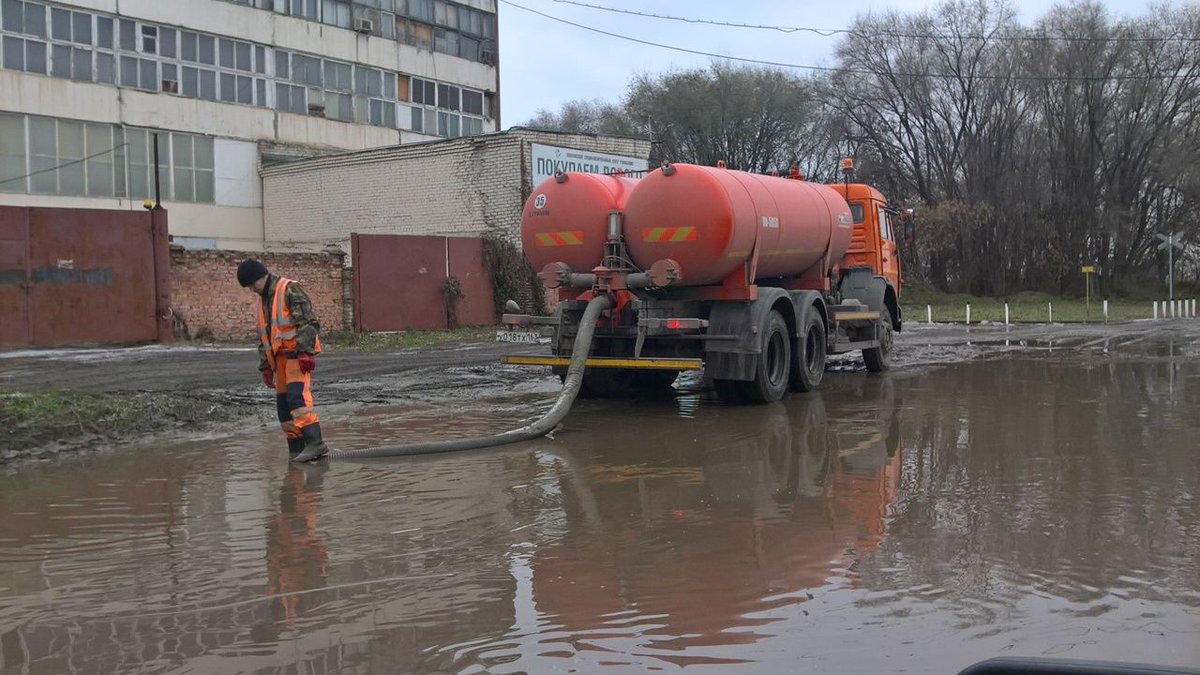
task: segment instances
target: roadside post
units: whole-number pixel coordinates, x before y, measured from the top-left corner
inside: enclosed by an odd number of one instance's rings
[[[1048,303],[1048,309],[1049,323],[1053,323],[1053,314],[1052,303]]]
[[[969,302],[966,305],[966,325],[970,326],[971,320],[971,308]]]
[[[1103,302],[1103,308],[1104,322],[1108,324],[1109,318],[1109,312],[1108,301],[1106,298]]]
[[[1009,303],[1005,302],[1005,325],[1007,329],[1010,324],[1010,318]]]
[[[1095,270],[1094,266],[1090,265],[1082,266],[1081,270],[1085,277],[1085,321],[1090,323],[1090,293],[1091,277]]]
[[[931,305],[927,305],[927,321],[928,325],[933,323],[932,318],[932,312]]]
[[[1174,300],[1174,294],[1173,279],[1174,275],[1173,254],[1175,249],[1184,250],[1184,245],[1179,241],[1180,237],[1180,232],[1172,232],[1167,234],[1157,233],[1155,235],[1162,243],[1158,246],[1158,250],[1167,250],[1168,254],[1169,280],[1169,300]]]

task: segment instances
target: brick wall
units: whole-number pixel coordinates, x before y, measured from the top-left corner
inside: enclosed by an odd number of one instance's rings
[[[522,205],[521,139],[497,135],[384,149],[273,166],[263,170],[265,235],[271,247],[322,246],[333,244],[348,250],[350,233],[458,236],[478,236],[491,230],[516,234]]]
[[[311,297],[323,333],[344,329],[343,255],[339,253],[248,253],[229,251],[187,250],[172,246],[170,279],[172,292],[172,307],[176,316],[176,332],[178,336],[194,338],[210,335],[219,339],[240,339],[253,340],[257,332],[257,314],[256,297],[236,283],[236,269],[241,260],[251,256],[261,260],[273,274],[278,274],[299,281]]]
[[[372,150],[275,165],[263,170],[265,238],[272,248],[317,248],[333,244],[348,250],[350,233],[452,236],[479,236],[486,233],[500,234],[519,244],[520,212],[529,190],[529,143],[535,142],[629,156],[648,156],[650,144],[643,140],[515,129],[510,132]]]
[[[547,145],[572,148],[588,151],[630,157],[649,157],[651,147],[649,141],[642,139],[549,131],[520,127],[516,127],[509,130],[511,134],[521,137],[525,141]]]

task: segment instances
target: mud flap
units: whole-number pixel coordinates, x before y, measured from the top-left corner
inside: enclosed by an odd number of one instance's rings
[[[758,300],[751,302],[720,302],[715,304],[710,312],[708,334],[712,336],[736,336],[736,339],[715,339],[707,342],[705,357],[705,379],[754,381],[762,348],[760,336],[756,329],[765,322],[766,317],[780,298],[785,298],[790,308],[792,303],[786,290],[760,286]],[[792,319],[794,325],[794,309]]]

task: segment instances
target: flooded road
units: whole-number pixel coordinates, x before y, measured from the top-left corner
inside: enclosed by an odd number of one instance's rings
[[[1047,655],[1196,666],[1200,652],[1200,364],[1171,344],[1141,343],[1138,353],[1033,348],[971,363],[888,374],[830,373],[823,391],[763,407],[727,407],[699,394],[658,401],[580,403],[554,438],[502,449],[424,458],[288,468],[275,431],[36,466],[0,478],[0,673],[172,672],[177,673],[565,672],[674,670],[683,665],[762,672],[953,672],[992,655]],[[342,420],[326,433],[332,445],[349,448],[440,434],[468,435],[506,428],[548,406],[549,386],[482,401],[380,408]]]

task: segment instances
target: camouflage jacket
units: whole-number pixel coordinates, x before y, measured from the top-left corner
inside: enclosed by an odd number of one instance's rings
[[[285,290],[285,301],[296,324],[296,340],[298,352],[314,353],[316,341],[320,326],[307,292],[294,280]],[[262,296],[263,310],[269,325],[272,311],[271,303],[280,277],[273,274],[269,277]],[[260,361],[260,370],[274,367],[260,339],[259,345]]]

